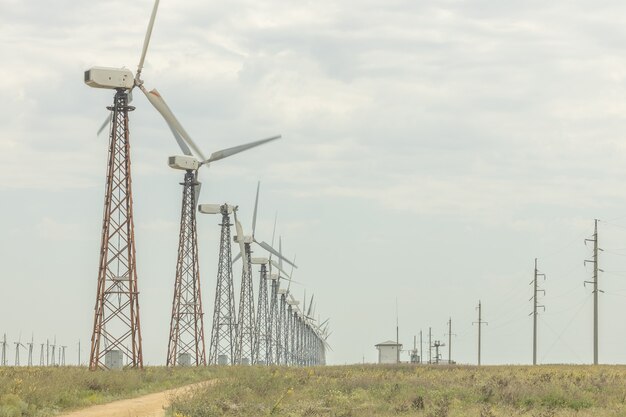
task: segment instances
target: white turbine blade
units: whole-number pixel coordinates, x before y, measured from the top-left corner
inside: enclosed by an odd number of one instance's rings
[[[311,312],[314,298],[314,294],[313,294],[310,301],[308,310],[307,311],[307,316],[311,316]]]
[[[282,267],[282,236],[279,236],[279,253],[281,256],[279,259],[279,263],[280,267]],[[273,243],[272,246],[273,248]],[[292,269],[293,271],[293,266]]]
[[[97,136],[99,136],[106,127],[109,126],[112,120],[112,118],[113,112],[110,112],[109,114],[98,130],[97,132]]]
[[[254,208],[252,226],[252,234],[253,240],[255,235],[256,224],[258,205],[259,195],[260,185],[260,181],[258,181]]]
[[[199,200],[199,197],[201,190],[202,185],[199,181],[198,183],[196,178],[196,183],[194,186],[194,199],[195,197],[194,204],[191,206],[195,207],[197,204]]]
[[[155,0],[155,1],[149,22],[146,34],[144,40],[142,51],[140,58],[136,75],[136,80],[140,80],[140,75],[142,71],[147,51],[149,45],[152,32],[159,4],[159,0]]]
[[[183,139],[175,128],[168,122],[169,123],[167,123],[175,139],[183,153],[188,156],[193,156],[191,151]]]
[[[155,89],[148,92],[142,85],[140,88],[144,93],[150,102],[163,117],[173,130],[176,130],[180,135],[186,144],[196,153],[200,160],[204,160],[206,159],[203,154],[182,126],[157,90]]]
[[[239,253],[234,257],[236,258],[233,258],[232,263],[233,264],[241,258],[242,256],[241,252]]]
[[[291,273],[289,275],[289,282],[288,286],[287,291],[289,291],[292,280],[292,278],[294,267],[292,263]],[[294,254],[294,262],[293,260],[294,264],[296,260],[296,256]]]
[[[237,213],[235,209],[234,213],[234,217],[236,229],[236,234],[237,238],[240,248],[240,252],[242,259],[244,269],[247,268],[247,259],[245,249],[243,229],[239,221],[238,222]]]
[[[203,163],[208,163],[223,159],[236,154],[272,141],[281,138],[281,135],[277,135],[269,138],[245,144],[221,150],[212,153],[209,159],[204,160],[203,157]]]
[[[278,269],[284,276],[286,279],[288,276],[288,274],[280,267],[278,263],[277,263],[273,260],[270,259],[270,264],[274,267]]]
[[[277,222],[277,211],[275,214],[275,218],[273,230],[271,245],[272,247],[274,246],[275,238],[275,234]],[[279,252],[281,252],[280,246],[279,248]]]
[[[274,249],[268,244],[265,242],[259,242],[255,240],[256,243],[258,244],[264,249],[270,253],[278,257],[294,267],[297,268],[297,265],[296,265],[287,259],[282,256],[279,252]]]

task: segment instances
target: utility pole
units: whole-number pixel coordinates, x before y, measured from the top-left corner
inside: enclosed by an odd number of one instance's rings
[[[76,365],[80,366],[81,364],[81,343],[79,338],[78,345],[78,364]]]
[[[533,317],[533,365],[537,365],[537,326],[538,308],[543,308],[545,312],[545,306],[538,304],[538,292],[542,292],[545,296],[545,290],[539,289],[538,282],[538,278],[542,277],[545,279],[545,274],[538,272],[537,258],[535,258],[534,277],[533,281],[531,283],[534,289],[531,299],[533,302],[533,311],[531,314]]]
[[[397,297],[396,299],[396,346],[397,354],[396,363],[397,365],[400,361],[400,352],[399,335],[399,331],[398,312],[398,306]]]
[[[440,357],[439,348],[441,347],[445,347],[445,344],[441,343],[438,339],[437,341],[435,341],[433,345],[431,346],[435,348],[436,355],[435,353],[435,364],[439,364]]]
[[[432,329],[433,328],[429,327],[429,340],[428,344],[429,348],[428,355],[428,364],[431,364],[432,362]]]
[[[454,335],[452,332],[452,323],[451,316],[448,322],[448,364],[452,364],[451,353],[451,345],[452,336]]]
[[[603,270],[599,269],[598,262],[598,252],[603,250],[598,247],[598,225],[599,219],[595,219],[593,239],[585,239],[585,245],[589,242],[593,242],[593,260],[584,260],[584,264],[591,263],[593,264],[593,281],[585,281],[585,284],[589,283],[593,285],[594,311],[593,336],[593,361],[594,365],[598,365],[598,293],[602,291],[598,289],[598,272],[603,272]]]
[[[478,312],[478,321],[473,323],[474,324],[478,324],[478,366],[482,365],[481,364],[481,329],[483,324],[488,325],[488,323],[484,321],[482,321],[482,305],[480,300],[477,308]]]
[[[420,353],[419,358],[420,356],[419,362],[420,364],[423,363],[423,355],[424,357],[423,348],[423,343],[422,334],[422,330],[420,330]]]

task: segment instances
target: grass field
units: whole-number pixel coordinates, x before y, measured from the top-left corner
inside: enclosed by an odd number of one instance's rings
[[[142,371],[131,370],[107,372],[91,372],[85,368],[69,367],[43,367],[21,368],[0,367],[0,417],[37,416],[37,417],[52,416],[63,411],[112,401],[117,399],[133,397],[176,387],[195,382],[210,379],[215,375],[216,368],[201,368],[169,369],[162,367],[149,367]]]
[[[175,400],[169,412],[176,417],[237,416],[360,416],[367,417],[398,416],[450,417],[463,416],[489,417],[500,416],[527,416],[531,417],[592,416],[599,417],[626,416],[626,366],[546,366],[534,367],[512,366],[483,367],[344,366],[306,369],[288,368],[237,368],[220,378],[216,385],[198,390]]]
[[[474,416],[479,417],[512,416],[545,417],[603,417],[626,416],[626,366],[545,366],[533,367],[513,366],[481,367],[344,366],[312,368],[221,367],[173,369],[150,367],[142,371],[90,372],[83,368],[0,368],[0,417],[35,416],[52,416],[63,411],[159,391],[212,378],[218,383],[175,399],[169,412],[172,417],[231,416],[313,416],[378,417],[402,415],[407,416],[440,417]]]

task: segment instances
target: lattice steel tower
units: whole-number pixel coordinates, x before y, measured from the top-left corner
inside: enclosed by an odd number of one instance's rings
[[[222,217],[220,247],[216,288],[209,358],[209,364],[235,364],[236,333],[237,329],[232,264],[230,221],[229,215],[233,208],[225,204],[219,207]]]
[[[168,347],[166,366],[185,365],[193,365],[197,366],[206,365],[203,316],[198,258],[196,211],[196,202],[200,183],[196,179],[197,171],[187,170],[184,177],[181,216],[178,254]]]
[[[267,266],[267,259],[263,259],[264,263],[261,262],[260,278],[259,283],[259,294],[257,307],[256,338],[255,354],[258,362],[267,365],[272,363],[271,339],[268,303]],[[254,259],[252,263],[256,263]]]
[[[139,312],[133,214],[133,204],[131,186],[131,171],[128,112],[135,109],[128,105],[128,94],[126,89],[118,89],[114,99],[114,105],[108,108],[112,113],[108,162],[97,291],[90,356],[90,369],[109,368],[111,364],[110,359],[114,356],[122,358],[128,367],[143,367]]]
[[[257,358],[255,354],[255,319],[253,289],[251,262],[243,262],[239,309],[238,311],[239,317],[237,336],[237,346],[236,355],[237,363],[242,364],[256,363]],[[246,259],[251,260],[251,247],[250,243],[245,243],[245,249]]]

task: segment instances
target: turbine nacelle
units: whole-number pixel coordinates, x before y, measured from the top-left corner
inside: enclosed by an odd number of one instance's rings
[[[222,206],[224,205],[216,204],[200,204],[198,207],[199,212],[203,213],[204,214],[220,214],[222,211]],[[232,214],[235,208],[235,206],[229,205],[227,205],[227,212],[228,214]]]
[[[251,236],[243,236],[242,242],[244,243],[251,244],[253,243],[253,237]],[[235,235],[233,238],[234,242],[238,243],[240,242],[239,237],[240,236]]]
[[[168,159],[168,164],[170,168],[181,170],[190,170],[194,171],[198,169],[202,164],[195,158],[191,156],[183,155],[178,155],[176,156],[170,156]]]
[[[251,258],[251,264],[267,265],[269,261],[268,260],[267,258],[260,257],[258,258]]]
[[[131,90],[134,86],[134,78],[133,74],[130,70],[123,68],[97,67],[93,67],[84,72],[84,82],[89,86],[94,88],[113,89],[124,89]]]

